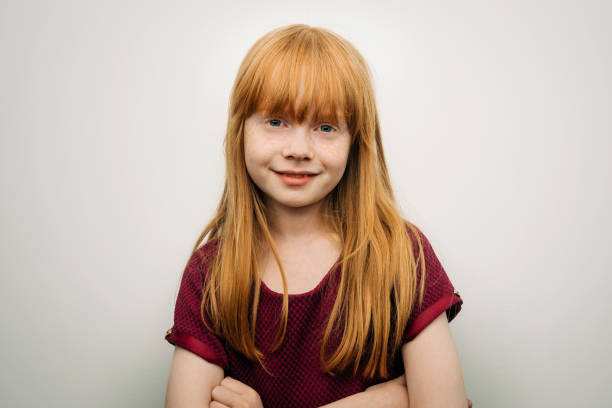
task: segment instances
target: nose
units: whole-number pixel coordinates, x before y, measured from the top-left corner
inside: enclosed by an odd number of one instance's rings
[[[308,128],[305,124],[300,126],[294,126],[287,136],[286,142],[282,150],[282,154],[286,159],[309,160],[313,158],[313,152],[311,136]]]

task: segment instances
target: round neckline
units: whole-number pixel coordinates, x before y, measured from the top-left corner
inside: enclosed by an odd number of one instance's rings
[[[314,288],[306,292],[300,293],[288,293],[288,297],[291,299],[307,297],[316,293],[317,293],[330,277],[333,272],[339,267],[342,261],[342,255],[340,255],[321,280]],[[275,297],[283,298],[283,293],[276,292],[268,287],[263,280],[260,280],[262,290]]]

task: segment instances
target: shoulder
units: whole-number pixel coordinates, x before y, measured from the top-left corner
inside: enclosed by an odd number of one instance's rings
[[[192,258],[202,261],[207,261],[213,259],[216,255],[218,251],[220,242],[220,238],[215,238],[208,241],[201,246],[193,253]]]
[[[425,235],[421,229],[414,223],[408,220],[404,220],[404,224],[407,232],[411,240],[421,240],[426,239]]]
[[[418,258],[421,251],[422,250],[426,258],[433,250],[430,243],[428,239],[421,229],[415,224],[409,221],[405,220],[405,225],[415,258]]]
[[[185,275],[190,279],[200,278],[199,279],[202,283],[205,276],[218,252],[220,240],[216,238],[208,241],[192,253],[187,263],[185,270]]]
[[[405,335],[404,340],[410,341],[445,311],[448,323],[460,312],[463,301],[456,290],[426,235],[417,227],[412,224],[411,232],[415,234],[414,238],[419,240],[420,246],[413,245],[416,267],[415,273],[416,285],[419,295],[422,294],[422,298],[419,296],[419,301],[414,304]]]

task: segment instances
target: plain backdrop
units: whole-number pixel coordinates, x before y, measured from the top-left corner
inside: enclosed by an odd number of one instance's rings
[[[424,230],[465,305],[450,326],[460,355],[467,392],[476,407],[606,407],[612,401],[610,290],[611,165],[611,4],[605,1],[534,1],[344,2],[322,1],[285,2],[139,1],[1,1],[0,12],[0,221],[0,313],[2,329],[0,406],[7,407],[162,407],[173,347],[163,339],[171,324],[181,273],[194,242],[219,202],[224,176],[222,141],[226,125],[229,94],[237,69],[248,48],[263,34],[284,24],[301,23],[329,28],[352,42],[366,58],[372,71],[387,158],[394,189],[404,215]]]

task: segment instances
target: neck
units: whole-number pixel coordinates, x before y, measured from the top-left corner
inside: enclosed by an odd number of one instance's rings
[[[328,227],[324,225],[320,213],[323,202],[321,201],[310,206],[294,208],[279,205],[274,202],[267,203],[268,211],[268,219],[272,236],[276,242],[290,241],[306,241],[330,232]]]

